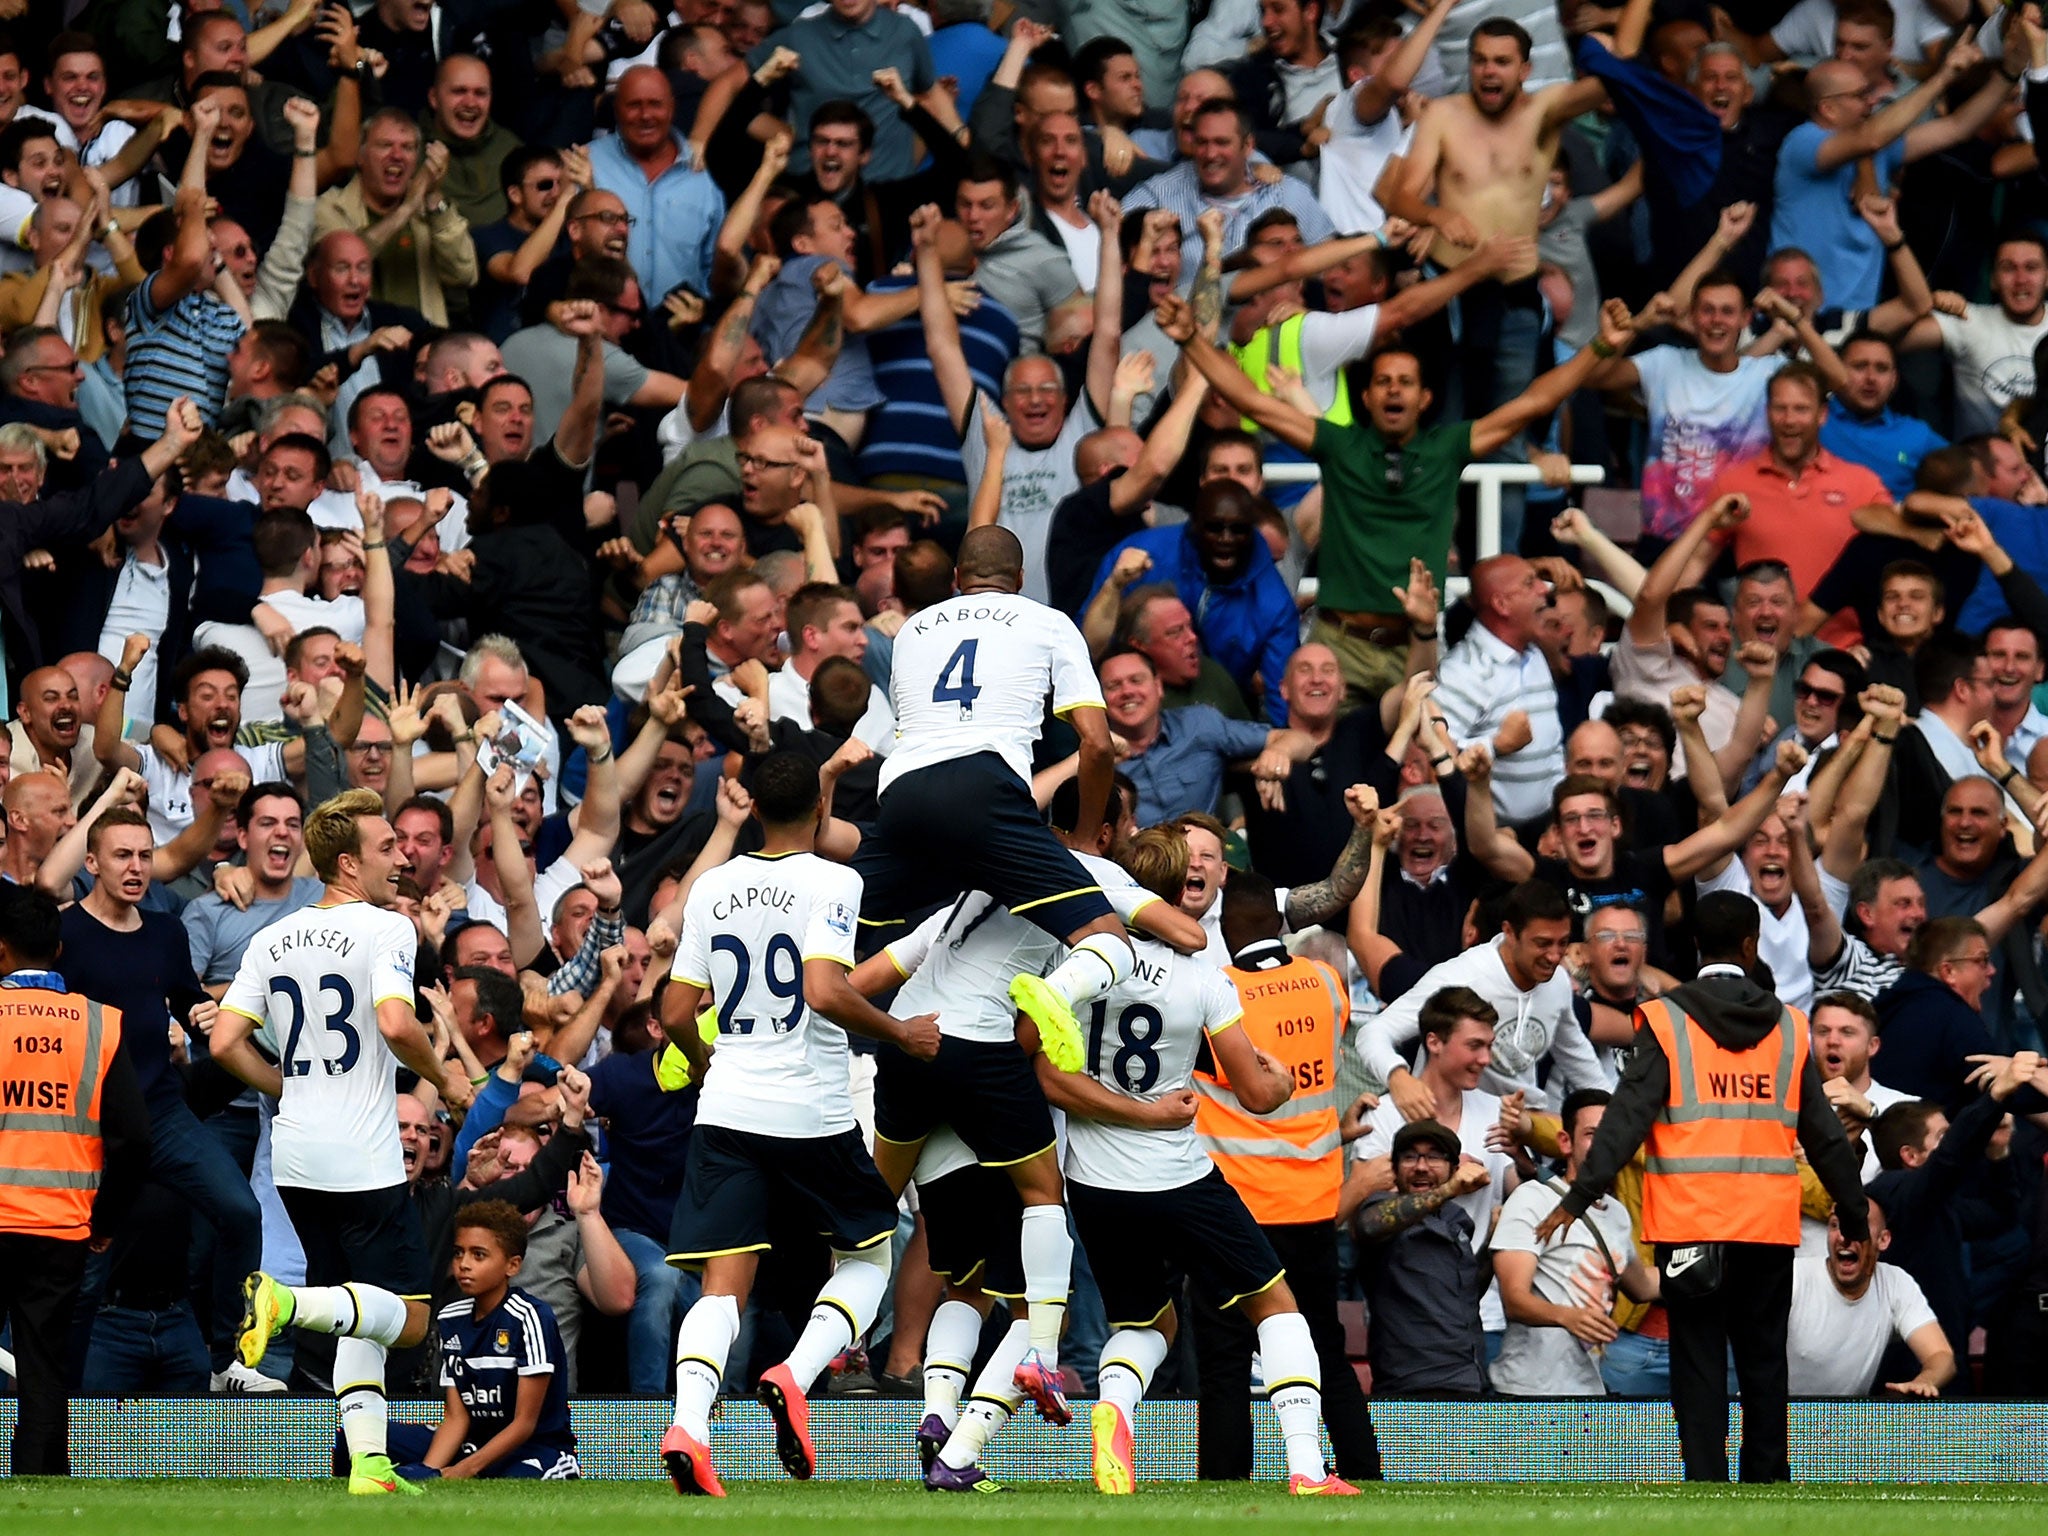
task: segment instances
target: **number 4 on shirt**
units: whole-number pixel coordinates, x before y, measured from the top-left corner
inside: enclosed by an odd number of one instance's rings
[[[933,703],[958,702],[964,711],[970,711],[981,690],[973,679],[978,640],[970,637],[960,644],[942,669],[932,694]],[[958,676],[957,685],[953,680],[957,670]]]

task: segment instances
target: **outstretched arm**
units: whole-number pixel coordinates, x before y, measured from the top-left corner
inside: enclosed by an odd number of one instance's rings
[[[1181,346],[1183,358],[1207,379],[1212,389],[1241,415],[1246,416],[1303,453],[1313,446],[1317,421],[1294,406],[1256,389],[1232,357],[1222,352],[1196,330],[1193,312],[1186,301],[1169,294],[1161,303],[1155,315],[1162,329]]]
[[[1553,413],[1570,395],[1585,384],[1597,364],[1614,357],[1633,340],[1635,331],[1626,305],[1615,299],[1603,305],[1599,336],[1573,358],[1536,379],[1521,395],[1471,424],[1471,452],[1475,458],[1484,458],[1497,450],[1523,429]]]
[[[941,216],[937,206],[928,204],[911,213],[911,230],[917,280],[918,312],[924,330],[926,350],[955,434],[965,432],[974,400],[975,387],[961,342],[959,328],[946,294],[944,269],[935,243]]]

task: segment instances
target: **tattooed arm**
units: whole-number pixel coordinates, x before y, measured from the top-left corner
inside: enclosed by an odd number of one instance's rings
[[[718,322],[689,380],[684,402],[691,430],[700,434],[710,429],[729,395],[733,374],[746,343],[760,293],[775,276],[780,264],[774,257],[756,257],[743,285]]]
[[[1197,221],[1204,247],[1202,262],[1190,293],[1189,301],[1194,313],[1196,327],[1205,337],[1216,337],[1222,314],[1223,291],[1221,274],[1223,219],[1221,211],[1212,209],[1204,212]]]
[[[1454,1199],[1488,1182],[1489,1176],[1483,1165],[1469,1161],[1460,1164],[1446,1181],[1432,1190],[1415,1194],[1398,1194],[1373,1201],[1360,1211],[1356,1219],[1356,1235],[1364,1241],[1383,1241],[1416,1224]]]
[[[1354,818],[1354,826],[1328,877],[1320,881],[1291,889],[1287,898],[1286,920],[1294,932],[1326,922],[1344,913],[1364,887],[1373,852],[1373,833],[1378,807],[1377,793],[1370,785],[1355,785],[1345,794],[1346,803]]]
[[[850,282],[837,267],[820,269],[834,274],[813,287],[818,295],[813,317],[790,355],[775,366],[773,372],[807,398],[822,385],[838,359],[846,331],[844,304]]]

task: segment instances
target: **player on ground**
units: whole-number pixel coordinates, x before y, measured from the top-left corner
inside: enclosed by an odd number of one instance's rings
[[[451,1108],[464,1109],[474,1096],[467,1078],[447,1071],[415,1015],[413,964],[419,941],[411,922],[394,910],[398,880],[410,867],[375,790],[348,790],[314,809],[304,824],[304,850],[326,886],[322,899],[256,934],[226,995],[210,1043],[213,1055],[241,1080],[279,1099],[272,1149],[274,1181],[306,1255],[307,1284],[290,1288],[259,1272],[248,1278],[240,1357],[252,1369],[284,1326],[336,1335],[334,1378],[353,1494],[417,1493],[395,1470],[388,1455],[384,1363],[388,1348],[418,1345],[430,1333],[430,1267],[404,1169],[397,1127],[396,1071],[400,1062],[435,1087]],[[275,1064],[255,1045],[259,1030]]]
[[[1102,698],[1081,633],[1067,616],[1022,596],[1023,548],[1010,530],[992,526],[971,530],[961,541],[955,577],[958,596],[918,611],[895,637],[891,695],[898,723],[897,746],[881,770],[878,820],[854,862],[865,883],[868,921],[894,923],[978,888],[1074,949],[1048,976],[1020,975],[1011,982],[1011,997],[1037,1025],[1047,1053],[1063,1070],[1078,1070],[1082,1046],[1073,1011],[1130,973],[1133,949],[1103,892],[1048,830],[1030,795],[1030,758],[1041,729],[1047,696],[1080,737],[1080,796],[1087,825],[1099,823],[1114,775],[1113,750]]]
[[[1095,1002],[1089,1024],[1085,1077],[1039,1067],[1048,1100],[1070,1113],[1065,1169],[1075,1222],[1100,1288],[1113,1332],[1101,1355],[1098,1403],[1091,1418],[1094,1481],[1103,1493],[1130,1493],[1135,1488],[1132,1418],[1149,1380],[1168,1352],[1177,1325],[1172,1300],[1178,1273],[1220,1308],[1239,1307],[1256,1328],[1268,1394],[1283,1431],[1292,1494],[1355,1494],[1357,1490],[1326,1471],[1322,1456],[1320,1366],[1311,1335],[1269,1242],[1192,1131],[1191,1076],[1204,1042],[1250,1112],[1264,1114],[1288,1101],[1294,1082],[1285,1066],[1254,1047],[1236,1026],[1243,1009],[1222,972],[1141,938],[1133,974]],[[1185,887],[1189,850],[1179,830],[1162,826],[1138,834],[1125,861],[1138,883],[1172,901]],[[1161,1126],[1159,1111],[1164,1104],[1186,1109]]]
[[[1003,908],[989,893],[975,889],[854,970],[851,984],[866,997],[904,983],[896,1004],[906,1012],[936,1012],[942,1037],[937,1058],[924,1064],[892,1051],[880,1054],[876,1085],[876,1165],[893,1192],[910,1182],[928,1136],[949,1126],[983,1166],[1007,1176],[1022,1202],[1020,1248],[1030,1347],[1016,1363],[1016,1385],[1033,1398],[1046,1420],[1060,1426],[1071,1421],[1057,1358],[1072,1267],[1072,1241],[1066,1217],[1053,1123],[1029,1056],[1019,1048],[1011,982],[1021,976],[1036,978],[1062,956],[1062,945],[1043,929]],[[1052,810],[1054,831],[1103,890],[1118,918],[1196,953],[1205,939],[1199,923],[1141,888],[1113,863],[1077,849],[1081,840],[1059,830],[1078,814],[1079,789],[1071,779],[1059,787]],[[1111,786],[1110,810],[1120,809],[1121,793]]]
[[[778,750],[760,760],[752,786],[752,812],[765,829],[763,848],[703,874],[691,891],[662,1012],[664,1028],[702,1086],[683,1190],[672,1227],[670,1263],[702,1269],[703,1293],[678,1330],[676,1419],[662,1442],[662,1459],[679,1493],[724,1496],[709,1449],[708,1420],[762,1252],[768,1249],[770,1198],[795,1199],[830,1239],[836,1265],[794,1350],[762,1376],[757,1393],[775,1421],[778,1457],[795,1478],[809,1478],[816,1469],[804,1392],[832,1359],[872,1325],[889,1278],[897,1200],[876,1171],[855,1120],[849,1077],[847,1031],[886,1041],[925,1061],[937,1054],[940,1033],[931,1015],[901,1021],[867,1003],[849,984],[862,886],[858,874],[813,852],[822,806],[817,766],[798,753]],[[716,1044],[702,1038],[696,1014],[708,994],[716,1010]]]

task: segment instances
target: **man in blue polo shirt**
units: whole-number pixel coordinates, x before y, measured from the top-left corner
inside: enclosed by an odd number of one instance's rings
[[[1121,649],[1108,654],[1098,669],[1111,729],[1125,750],[1117,766],[1138,787],[1137,824],[1152,826],[1192,812],[1215,813],[1227,768],[1247,764],[1263,795],[1275,794],[1298,762],[1305,761],[1315,750],[1314,738],[1299,730],[1270,729],[1252,722],[1230,720],[1208,705],[1194,705],[1172,710],[1163,708],[1163,689],[1152,661],[1139,650]]]
[[[1890,403],[1899,382],[1894,342],[1876,333],[1860,332],[1843,343],[1840,354],[1849,381],[1835,393],[1822,424],[1820,440],[1824,450],[1842,459],[1864,466],[1877,475],[1894,501],[1901,501],[1914,490],[1917,467],[1927,454],[1948,444],[1924,421],[1892,410]]]

